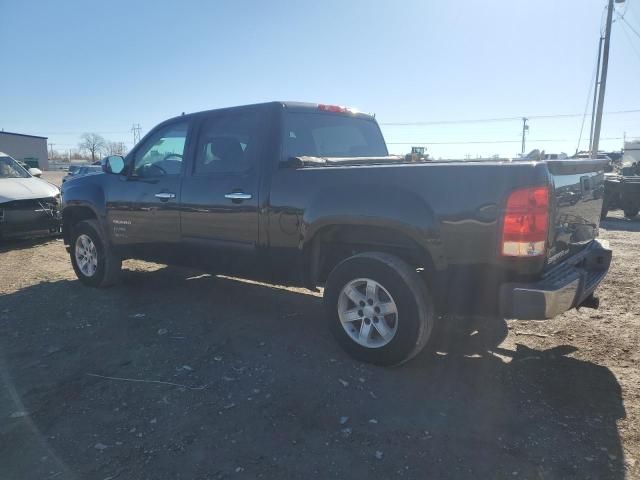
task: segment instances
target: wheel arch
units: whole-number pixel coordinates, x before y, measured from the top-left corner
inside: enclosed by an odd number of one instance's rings
[[[442,262],[437,263],[439,253],[437,249],[427,244],[421,243],[399,226],[372,222],[357,224],[336,221],[327,223],[315,231],[313,237],[303,246],[303,253],[306,275],[305,283],[311,287],[324,282],[333,268],[346,258],[363,252],[380,252],[395,255],[414,267],[430,271],[442,269]]]
[[[88,205],[84,204],[76,204],[67,206],[63,209],[62,216],[62,226],[63,238],[66,245],[69,245],[71,240],[71,234],[73,226],[84,220],[94,220],[98,221],[99,217],[95,209]]]

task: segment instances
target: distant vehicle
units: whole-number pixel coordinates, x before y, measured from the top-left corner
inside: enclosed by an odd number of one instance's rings
[[[9,155],[0,152],[0,238],[22,237],[45,233],[58,233],[60,229],[60,190],[55,186],[38,178],[42,173],[38,168],[25,169]]]
[[[619,152],[614,152],[610,153],[599,151],[596,157],[599,160],[603,160],[607,161],[604,171],[605,173],[609,173],[614,171],[617,163],[621,156]],[[578,159],[583,160],[592,158],[590,152],[586,151],[580,151],[569,158],[572,159]]]
[[[568,155],[563,152],[559,154],[545,153],[543,153],[542,158],[542,159],[547,160],[563,160],[568,158]]]
[[[587,151],[580,151],[572,156],[571,159],[587,159],[591,158],[591,153]],[[609,154],[605,152],[599,151],[597,155],[597,159],[606,160],[607,160],[611,161],[612,159],[609,155]]]
[[[514,159],[514,160],[518,161],[523,160],[565,160],[569,158],[567,154],[563,152],[559,153],[547,153],[543,150],[535,149],[525,155],[521,155]]]
[[[91,165],[87,165],[85,166],[73,166],[75,167],[72,172],[71,167],[67,175],[62,179],[62,183],[64,183],[70,179],[90,174],[101,173],[102,171],[102,167],[98,165],[99,166]]]
[[[442,313],[461,311],[520,319],[549,319],[575,307],[598,307],[594,292],[608,271],[612,251],[597,238],[604,162],[596,160],[446,161],[409,161],[403,156],[390,156],[375,117],[337,106],[288,102],[274,102],[184,115],[163,122],[148,133],[125,158],[115,155],[104,158],[104,175],[87,175],[63,184],[63,235],[76,276],[87,286],[100,287],[116,283],[123,258],[141,258],[168,264],[185,264],[210,272],[315,289],[323,285],[328,327],[344,349],[359,360],[392,366],[409,360],[427,344]]]
[[[625,217],[630,219],[636,217],[640,211],[640,164],[636,163],[630,165],[624,166],[616,173],[609,173],[605,174],[604,191],[604,196],[601,213],[601,218],[605,219],[609,211],[619,209],[623,210]]]
[[[426,147],[419,147],[413,146],[410,154],[405,155],[405,160],[412,162],[416,162],[429,160],[429,156],[426,152]]]

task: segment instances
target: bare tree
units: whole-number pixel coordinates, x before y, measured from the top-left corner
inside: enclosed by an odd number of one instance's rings
[[[91,155],[91,159],[93,163],[96,159],[96,155],[103,151],[106,146],[106,141],[103,137],[96,133],[84,133],[81,137],[81,141],[78,146],[83,151],[88,151]]]
[[[125,156],[127,152],[127,148],[124,142],[108,141],[106,145],[106,150],[109,155],[118,155]]]

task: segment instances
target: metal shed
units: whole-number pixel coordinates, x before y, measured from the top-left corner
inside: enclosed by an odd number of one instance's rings
[[[23,161],[31,166],[35,166],[37,161],[37,167],[43,170],[48,170],[47,137],[38,136],[9,132],[0,131],[0,150],[6,153],[17,160]]]

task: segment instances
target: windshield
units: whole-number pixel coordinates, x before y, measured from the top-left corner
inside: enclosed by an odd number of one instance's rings
[[[372,157],[387,156],[388,152],[382,135],[375,121],[369,119],[349,116],[318,113],[287,113],[285,117],[285,124],[283,144],[285,151],[285,158],[305,156],[328,157]]]
[[[12,158],[7,156],[0,156],[0,178],[29,178],[30,174],[22,167]]]

